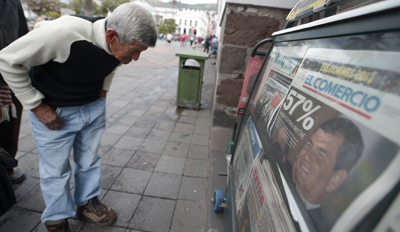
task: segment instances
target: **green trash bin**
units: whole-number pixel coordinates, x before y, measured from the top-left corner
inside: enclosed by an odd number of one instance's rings
[[[179,70],[178,79],[177,96],[176,105],[179,107],[184,107],[193,108],[199,110],[200,107],[201,97],[203,78],[205,62],[208,58],[207,54],[197,50],[193,49],[194,50],[187,50],[176,54],[179,58]]]

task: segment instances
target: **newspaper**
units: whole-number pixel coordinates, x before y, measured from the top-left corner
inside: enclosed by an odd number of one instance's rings
[[[309,48],[277,115],[274,119],[272,138],[276,145],[276,153],[292,179],[300,196],[318,231],[328,231],[332,229],[338,231],[349,230],[379,202],[394,186],[400,178],[400,160],[399,156],[400,140],[400,88],[400,66],[396,63],[400,58],[399,53],[377,51],[321,49]]]

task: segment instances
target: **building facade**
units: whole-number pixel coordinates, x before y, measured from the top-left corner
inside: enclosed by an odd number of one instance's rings
[[[196,9],[182,8],[166,7],[152,6],[154,10],[153,13],[156,18],[160,18],[162,20],[167,19],[171,19],[169,18],[175,19],[175,23],[178,25],[176,30],[173,34],[180,34],[178,35],[184,34],[193,35],[197,37],[201,37],[205,38],[209,34],[209,30],[210,22],[209,12],[207,11]]]

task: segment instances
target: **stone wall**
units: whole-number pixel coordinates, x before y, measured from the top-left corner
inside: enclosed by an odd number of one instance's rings
[[[217,75],[215,96],[214,109],[214,119],[213,121],[215,126],[232,127],[237,118],[236,113],[248,60],[251,54],[253,47],[260,41],[266,38],[270,38],[273,32],[282,29],[286,21],[286,17],[290,10],[257,6],[250,6],[239,4],[233,4],[227,3],[221,27],[221,33],[219,38],[219,46],[217,62]]]

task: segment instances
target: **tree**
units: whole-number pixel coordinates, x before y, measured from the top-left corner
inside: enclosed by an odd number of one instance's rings
[[[51,12],[55,13],[61,14],[61,4],[59,0],[27,0],[27,3],[29,7],[29,9],[39,16],[40,15],[46,15]]]
[[[157,26],[161,25],[163,21],[163,16],[159,15],[156,15],[154,16]]]
[[[175,19],[171,19],[171,18],[169,19],[164,19],[164,22],[158,26],[158,29],[159,33],[164,33],[162,34],[171,33],[175,33],[176,29],[178,25],[175,23]]]
[[[80,14],[80,1],[82,1],[82,10],[83,10],[82,14],[85,15],[85,4],[86,0],[73,0],[75,1],[71,2],[70,1],[69,8],[75,11],[75,14]],[[105,15],[101,12],[101,8],[95,3],[97,2],[92,2],[94,11],[94,15]]]
[[[101,11],[103,15],[107,15],[108,12],[112,12],[115,8],[124,3],[126,3],[130,1],[128,0],[105,0],[102,2]]]

